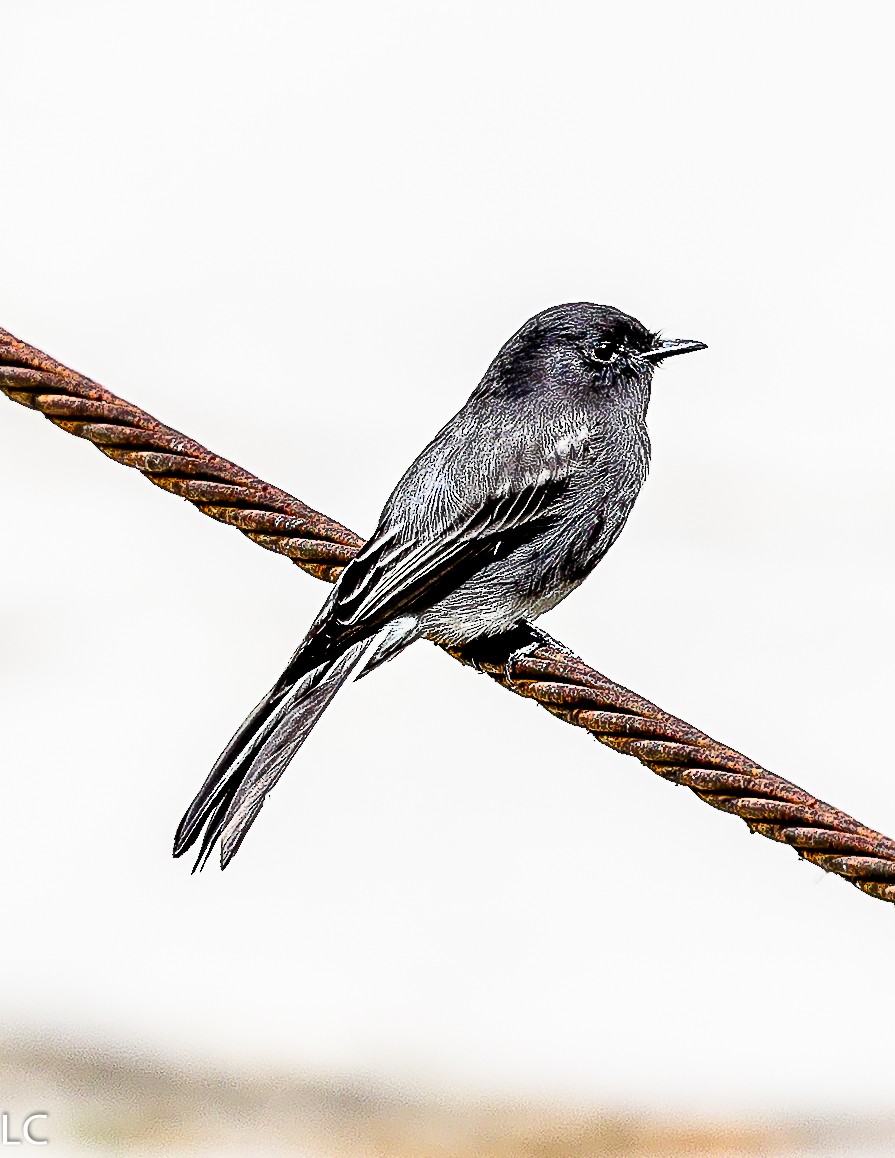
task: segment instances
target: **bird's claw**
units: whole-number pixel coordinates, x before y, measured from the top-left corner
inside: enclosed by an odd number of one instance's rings
[[[516,663],[520,660],[538,650],[542,645],[541,640],[536,640],[526,645],[519,648],[510,654],[507,659],[504,666],[504,677],[507,683],[512,684],[515,678],[514,671]]]

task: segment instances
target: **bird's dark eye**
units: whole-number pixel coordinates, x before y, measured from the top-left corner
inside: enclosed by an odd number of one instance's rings
[[[610,339],[606,339],[600,342],[593,343],[586,347],[584,351],[586,359],[591,362],[600,364],[608,362],[618,353],[619,347],[618,342]]]

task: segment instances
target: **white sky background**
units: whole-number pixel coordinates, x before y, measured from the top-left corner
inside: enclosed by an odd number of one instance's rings
[[[702,338],[711,349],[660,369],[651,405],[653,472],[624,534],[596,575],[544,623],[598,668],[881,830],[895,834],[891,583],[893,516],[891,28],[884,4],[489,4],[55,3],[24,0],[2,5],[0,324],[364,534],[404,466],[468,394],[503,341],[533,312],[562,300],[611,302],[671,336]],[[242,1062],[260,1061],[458,1088],[695,1107],[890,1108],[893,1088],[895,914],[624,759],[422,645],[340,697],[276,792],[231,869],[195,877],[168,853],[175,824],[225,740],[282,667],[327,589],[13,404],[0,406],[3,566],[0,572],[0,685],[4,737],[0,1018],[7,1027]]]

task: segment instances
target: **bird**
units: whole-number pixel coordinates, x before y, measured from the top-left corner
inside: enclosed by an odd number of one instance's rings
[[[421,637],[468,654],[528,628],[529,650],[543,637],[532,624],[582,583],[619,537],[647,475],[650,447],[646,418],[654,371],[666,358],[707,348],[701,341],[666,339],[615,307],[581,302],[557,305],[535,314],[503,345],[463,407],[432,439],[402,476],[386,502],[373,535],[343,571],[281,676],[248,716],[222,752],[180,822],[174,841],[175,858],[201,842],[193,871],[204,866],[219,841],[222,869],[232,860],[274,786],[341,687],[392,658]],[[526,649],[512,652],[508,665]]]

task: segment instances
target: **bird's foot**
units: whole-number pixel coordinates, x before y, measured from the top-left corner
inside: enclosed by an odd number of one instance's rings
[[[515,678],[515,668],[517,663],[524,658],[538,650],[543,644],[538,640],[534,640],[528,644],[517,649],[508,656],[504,665],[504,677],[507,683],[512,683]]]
[[[572,655],[568,648],[538,627],[525,620],[506,631],[492,636],[483,636],[465,643],[458,651],[459,657],[479,671],[495,675],[494,668],[502,668],[504,677],[508,683],[513,682],[515,666],[520,660],[545,646],[557,649],[568,655]]]

